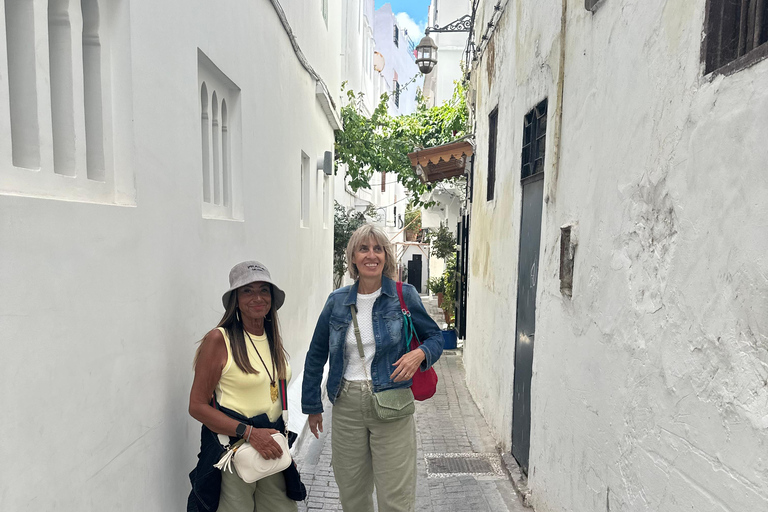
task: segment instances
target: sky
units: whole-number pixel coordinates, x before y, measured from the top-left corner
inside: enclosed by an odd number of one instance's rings
[[[394,12],[399,26],[407,30],[409,36],[416,45],[423,36],[427,21],[428,14],[428,10],[431,0],[375,0],[375,9],[379,9],[383,4],[390,3]]]

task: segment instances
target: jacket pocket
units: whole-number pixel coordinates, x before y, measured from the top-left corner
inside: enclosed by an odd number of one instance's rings
[[[340,344],[344,343],[346,338],[346,332],[349,326],[349,322],[345,322],[345,321],[336,317],[331,317],[329,321],[329,345],[333,355],[340,345]]]
[[[399,311],[395,313],[385,313],[382,318],[391,339],[391,343],[394,345],[398,345],[403,344],[402,351],[405,352],[405,347],[402,335],[403,335],[403,314]]]

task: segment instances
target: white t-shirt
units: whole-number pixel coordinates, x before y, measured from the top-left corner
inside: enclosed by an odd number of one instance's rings
[[[357,294],[357,319],[365,356],[365,368],[360,358],[354,331],[354,323],[350,322],[346,337],[346,345],[347,364],[344,375],[344,379],[351,381],[371,380],[371,365],[375,352],[375,342],[372,319],[372,311],[375,301],[381,294],[381,287],[376,291],[369,294]]]

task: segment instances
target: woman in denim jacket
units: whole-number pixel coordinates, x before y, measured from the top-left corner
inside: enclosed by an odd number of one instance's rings
[[[414,287],[404,283],[403,292],[417,335],[423,344],[413,351],[405,347],[403,315],[396,290],[394,250],[385,232],[377,227],[365,224],[353,234],[346,249],[350,275],[356,282],[331,293],[318,320],[305,362],[302,395],[302,411],[307,414],[311,432],[317,437],[323,430],[321,386],[325,362],[330,361],[326,387],[329,399],[333,403],[332,430],[332,463],[343,509],[352,512],[370,512],[374,511],[372,495],[375,484],[379,512],[412,512],[415,506],[416,476],[416,432],[413,414],[384,422],[373,414],[372,393],[398,388],[410,388],[414,372],[428,370],[442,354],[443,340],[440,329],[427,313]],[[356,308],[364,359],[360,357],[352,323],[352,305]]]

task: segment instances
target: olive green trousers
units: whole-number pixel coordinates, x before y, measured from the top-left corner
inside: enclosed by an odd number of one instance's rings
[[[343,510],[347,512],[374,512],[372,493],[375,485],[379,512],[414,512],[416,487],[416,429],[413,415],[391,421],[380,421],[374,415],[372,399],[368,384],[364,381],[342,381],[342,390],[333,407],[332,413],[332,464]]]
[[[217,512],[297,512],[297,503],[286,496],[286,487],[283,473],[278,473],[251,483],[246,483],[235,473],[223,470],[221,493]]]

